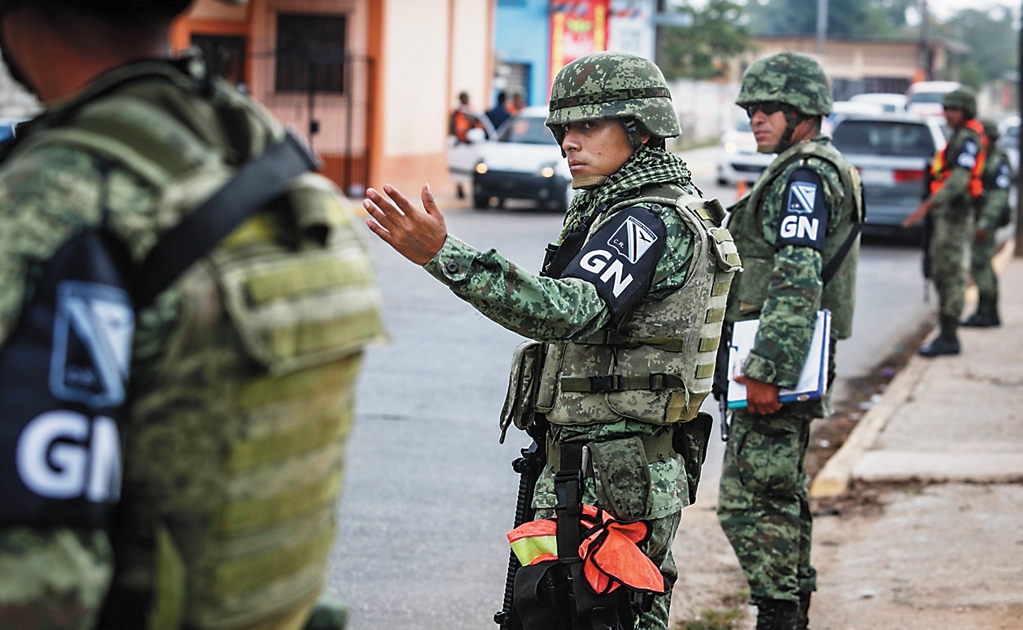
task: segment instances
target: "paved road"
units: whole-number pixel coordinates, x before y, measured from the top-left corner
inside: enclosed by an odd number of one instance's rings
[[[482,317],[425,273],[396,255],[366,231],[382,287],[392,344],[373,348],[367,356],[358,394],[357,423],[349,447],[346,488],[341,508],[341,527],[329,587],[353,606],[352,630],[475,630],[488,628],[501,600],[508,549],[502,535],[510,528],[517,480],[508,464],[527,440],[513,432],[505,445],[498,445],[497,417],[503,400],[510,352],[521,339]],[[867,373],[905,333],[915,328],[934,305],[923,305],[918,251],[904,245],[868,242],[861,255],[855,337],[838,345],[839,381]],[[480,248],[493,247],[529,270],[538,270],[544,244],[557,236],[562,217],[546,212],[449,211],[450,231]],[[688,154],[698,186],[729,203],[735,191],[714,186],[711,149]],[[721,457],[720,443],[713,446],[705,475],[716,479]]]

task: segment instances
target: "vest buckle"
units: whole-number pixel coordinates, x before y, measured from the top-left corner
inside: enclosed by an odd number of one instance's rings
[[[589,377],[590,381],[590,391],[596,393],[608,393],[620,391],[623,389],[622,375],[612,374],[601,376],[593,376]]]

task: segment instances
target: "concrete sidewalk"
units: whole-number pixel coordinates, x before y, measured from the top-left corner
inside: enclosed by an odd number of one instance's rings
[[[816,518],[814,537],[814,563],[818,571],[819,589],[810,612],[813,629],[924,628],[1023,628],[1023,340],[1023,260],[1011,259],[1000,276],[1002,327],[990,329],[960,329],[961,355],[931,359],[914,357],[815,480],[811,493],[817,500],[840,494],[835,515]]]

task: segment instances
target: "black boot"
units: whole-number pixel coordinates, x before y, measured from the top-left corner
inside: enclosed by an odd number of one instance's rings
[[[811,592],[801,592],[800,597],[798,615],[796,625],[796,630],[808,630],[808,611],[810,606]]]
[[[997,309],[997,298],[981,298],[978,305],[977,312],[966,320],[961,323],[962,326],[969,327],[995,327],[1000,326],[1000,319]]]
[[[763,599],[758,602],[758,612],[756,630],[796,630],[800,602],[787,600]]]
[[[942,316],[941,319],[941,330],[939,336],[929,343],[921,346],[918,351],[921,356],[928,357],[933,357],[943,355],[956,355],[960,353],[960,346],[956,333],[958,325],[958,319]]]

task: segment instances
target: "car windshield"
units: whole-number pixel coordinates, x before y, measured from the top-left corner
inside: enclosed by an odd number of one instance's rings
[[[941,103],[946,93],[942,92],[919,92],[912,95],[909,100],[910,103]]]
[[[503,133],[499,141],[530,144],[558,144],[552,133],[544,124],[545,117],[518,117]]]
[[[850,153],[906,157],[932,157],[935,150],[934,142],[928,127],[922,123],[902,122],[845,120],[836,127],[833,136],[833,143],[840,151]]]
[[[751,123],[749,117],[744,117],[738,121],[735,127],[736,131],[751,131]]]

